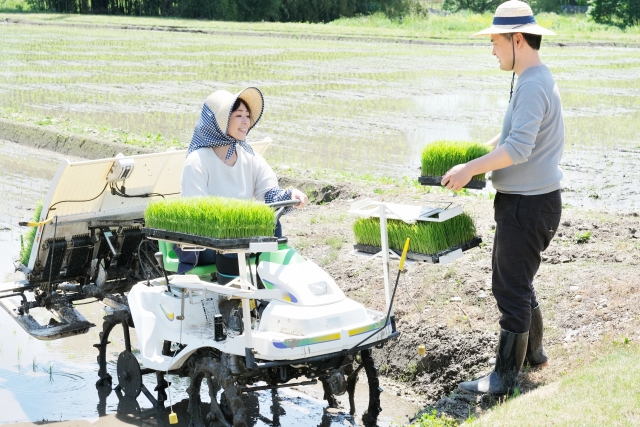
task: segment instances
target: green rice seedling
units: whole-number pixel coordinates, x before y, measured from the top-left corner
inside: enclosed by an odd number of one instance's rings
[[[420,221],[415,224],[408,224],[400,220],[389,219],[387,223],[389,247],[398,251],[402,250],[407,237],[411,238],[408,251],[430,255],[433,255],[450,248],[458,246],[473,239],[476,235],[475,225],[471,217],[464,213],[443,222],[428,222]],[[357,244],[381,247],[380,224],[378,218],[359,218],[354,224],[355,239]]]
[[[38,227],[30,227],[28,231],[21,237],[21,241],[20,262],[25,266],[28,264],[31,253],[35,239]],[[39,221],[40,217],[43,207],[43,202],[39,202],[36,206],[32,220],[33,221]]]
[[[145,211],[144,218],[147,227],[220,239],[245,238],[263,236],[273,236],[275,225],[275,218],[273,210],[264,204],[259,202],[219,197],[194,197],[158,201],[150,204]]]
[[[447,171],[456,165],[468,162],[472,160],[483,156],[491,151],[491,148],[483,144],[472,142],[446,141],[435,141],[425,147],[422,153],[422,176],[441,176],[445,175]],[[484,174],[473,176],[472,180],[485,180]]]

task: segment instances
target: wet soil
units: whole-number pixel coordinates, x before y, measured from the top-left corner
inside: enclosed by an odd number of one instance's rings
[[[349,194],[358,194],[355,199],[337,199],[330,203],[314,206],[284,218],[283,225],[293,245],[330,272],[348,296],[376,309],[384,310],[384,297],[381,261],[355,255],[352,246],[352,217],[345,215],[351,203],[366,197],[396,203],[417,203],[434,206],[441,201],[458,203],[473,216],[484,243],[450,264],[440,265],[411,263],[401,278],[395,301],[395,313],[402,336],[375,353],[376,361],[387,377],[397,381],[388,391],[425,408],[429,407],[461,420],[480,414],[500,401],[456,393],[458,383],[491,371],[490,359],[495,356],[499,314],[491,293],[491,277],[490,260],[494,229],[492,202],[486,195],[456,197],[447,191],[394,185],[353,183]],[[523,393],[554,380],[565,372],[602,354],[615,341],[640,339],[638,328],[640,319],[635,309],[640,301],[640,278],[637,274],[640,251],[640,230],[639,211],[617,205],[614,197],[597,209],[588,210],[570,205],[576,199],[574,192],[566,192],[561,228],[547,250],[534,283],[545,318],[545,344],[551,359],[551,367],[541,371],[523,373],[521,380]],[[567,172],[566,186],[576,188],[580,184],[570,178],[578,175]],[[340,249],[336,250],[335,235],[344,237]],[[422,357],[417,353],[420,343],[426,346],[426,354]],[[577,156],[572,162],[581,162]]]
[[[293,246],[327,270],[348,296],[380,311],[385,307],[381,261],[353,253],[352,217],[347,212],[353,202],[368,197],[387,202],[432,205],[447,201],[459,204],[473,217],[484,243],[449,265],[410,263],[401,276],[394,306],[400,338],[373,353],[383,376],[383,425],[406,422],[419,408],[432,408],[462,420],[472,415],[479,416],[498,401],[455,393],[458,383],[490,370],[489,359],[493,356],[497,338],[499,315],[491,294],[490,261],[493,231],[492,202],[489,190],[458,195],[433,187],[417,186],[391,180],[357,179],[325,171],[314,180],[312,171],[280,167],[281,184],[298,186],[313,196],[314,203],[283,218],[283,227]],[[535,284],[545,319],[545,343],[552,365],[543,371],[525,371],[522,375],[523,393],[554,380],[567,371],[604,353],[614,340],[640,340],[636,307],[640,304],[639,279],[637,273],[640,250],[640,213],[630,201],[617,206],[614,197],[606,196],[608,203],[587,209],[573,205],[576,193],[584,195],[576,169],[591,167],[590,157],[566,153],[563,163],[577,166],[566,170],[565,190],[565,205],[560,229],[545,254]],[[0,400],[14,410],[1,413],[0,422],[85,419],[99,424],[98,413],[114,414],[120,403],[113,392],[102,401],[94,386],[97,371],[96,352],[90,345],[98,341],[96,329],[83,336],[46,343],[29,338],[3,311],[0,315]],[[44,196],[61,155],[4,141],[1,145],[3,202],[0,217],[0,238],[6,254],[1,264],[4,281],[13,278],[10,260],[18,257],[20,229],[16,221],[30,217],[36,201]],[[279,392],[275,398],[268,392],[251,397],[261,402],[254,425],[312,425],[355,425],[355,420],[343,413],[327,414],[319,388],[304,387]],[[115,378],[115,361],[123,346],[122,337],[115,333],[109,355],[109,370]],[[81,312],[98,324],[102,314],[99,304],[82,305]],[[173,400],[180,403],[185,397],[186,380],[174,379]],[[426,348],[425,356],[419,356],[417,348],[422,343]],[[397,263],[392,260],[392,280]],[[602,174],[599,179],[616,179]]]

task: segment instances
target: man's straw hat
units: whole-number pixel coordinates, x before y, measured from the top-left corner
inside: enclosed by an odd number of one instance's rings
[[[238,98],[245,102],[250,111],[250,125],[249,130],[251,130],[259,120],[263,111],[263,96],[259,89],[253,87],[249,87],[235,94],[233,94],[225,90],[218,90],[207,97],[205,103],[213,113],[219,128],[225,135],[228,131],[228,126],[232,107]]]
[[[509,33],[525,33],[537,35],[557,35],[555,33],[538,25],[535,20],[532,10],[528,4],[522,1],[516,0],[509,0],[498,6],[495,13],[492,26],[473,35],[474,36]]]

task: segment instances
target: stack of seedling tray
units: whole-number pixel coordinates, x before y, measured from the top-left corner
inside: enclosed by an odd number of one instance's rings
[[[273,236],[275,228],[275,217],[272,209],[261,202],[218,197],[192,197],[157,201],[149,204],[144,214],[145,226],[142,230],[149,238],[169,241],[177,243],[221,249],[244,249],[255,243],[266,243],[277,242],[277,238]]]
[[[388,244],[389,249],[397,253],[401,252],[406,239],[410,238],[409,250],[406,258],[417,261],[433,263],[446,263],[458,257],[463,252],[479,245],[483,240],[477,236],[473,219],[462,211],[461,206],[448,206],[441,208],[390,204],[384,204],[388,212],[386,216]],[[376,254],[382,250],[381,229],[378,206],[383,204],[366,199],[351,206],[350,212],[361,217],[354,222],[354,231],[356,243],[354,249],[363,253]]]
[[[488,154],[492,149],[486,145],[472,142],[442,141],[436,141],[426,146],[422,154],[422,165],[421,169],[422,175],[417,179],[422,185],[441,186],[442,177],[454,166],[465,163]],[[486,185],[484,173],[473,177],[465,187],[471,189],[483,189]]]

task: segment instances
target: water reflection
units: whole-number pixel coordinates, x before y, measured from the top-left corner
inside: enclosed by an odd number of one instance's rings
[[[325,403],[291,391],[274,391],[254,392],[248,393],[243,396],[244,404],[247,411],[247,419],[249,427],[270,426],[274,427],[297,426],[316,426],[320,427],[341,426],[356,426],[360,425],[356,419],[343,410],[323,410]],[[162,409],[142,409],[136,400],[120,394],[116,418],[128,424],[143,426],[164,427],[175,426],[180,427],[189,425],[190,418],[188,412],[188,399],[183,399],[175,403],[172,408],[178,419],[178,424],[169,424],[170,408]],[[209,410],[208,403],[204,402],[201,407],[201,413],[206,414]],[[212,425],[219,425],[214,422]]]

